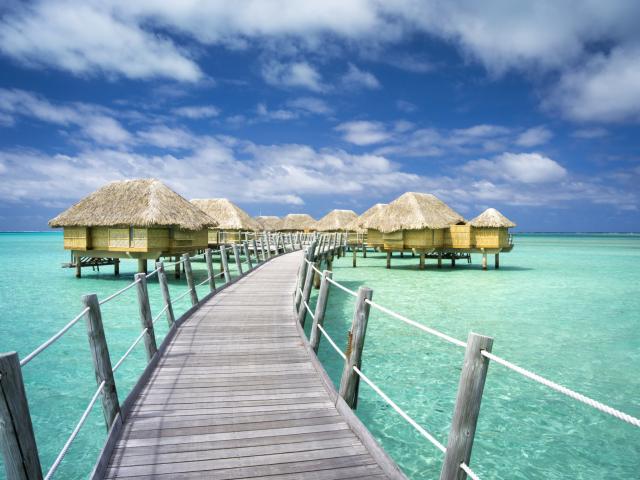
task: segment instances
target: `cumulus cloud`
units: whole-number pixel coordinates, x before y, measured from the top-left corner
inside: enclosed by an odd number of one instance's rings
[[[216,107],[209,105],[203,106],[185,106],[173,109],[173,113],[179,116],[185,117],[191,119],[213,118],[220,114],[220,110]]]
[[[342,83],[345,87],[357,89],[357,88],[376,89],[381,88],[381,85],[377,78],[371,73],[360,69],[349,62],[347,73],[342,78]]]
[[[572,133],[573,138],[587,139],[591,139],[600,138],[604,137],[608,135],[608,131],[601,127],[594,127],[590,128],[578,129]]]
[[[529,184],[545,183],[558,181],[564,178],[567,174],[567,170],[554,160],[550,158],[537,153],[522,153],[516,154],[507,152],[490,159],[481,159],[468,162],[462,168],[465,172],[484,176],[488,178],[501,179]]]
[[[408,101],[400,99],[396,101],[396,107],[401,111],[407,113],[412,113],[418,110],[418,107],[414,104]]]
[[[393,134],[386,130],[385,126],[381,122],[363,121],[352,121],[339,124],[335,129],[343,134],[343,139],[356,145],[362,146],[380,143],[389,140]]]
[[[323,84],[321,75],[315,68],[305,61],[286,63],[273,60],[264,64],[262,70],[262,75],[266,83],[274,86],[283,87],[292,87],[305,88],[317,92],[323,92],[327,87]]]
[[[515,142],[517,146],[528,147],[532,147],[544,144],[548,142],[554,134],[550,130],[543,126],[536,126],[528,129],[519,135]]]
[[[311,97],[299,97],[288,101],[287,104],[290,108],[296,109],[318,115],[329,115],[333,113],[333,109],[322,99]]]

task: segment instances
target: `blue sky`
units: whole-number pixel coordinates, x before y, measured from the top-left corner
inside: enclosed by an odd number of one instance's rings
[[[333,208],[351,208],[360,213],[374,203],[387,202],[408,190],[434,193],[469,219],[491,205],[517,222],[521,231],[640,231],[640,159],[640,3],[632,1],[520,2],[329,0],[300,2],[295,0],[158,2],[143,0],[7,2],[0,9],[0,230],[44,230],[48,219],[109,180],[156,176],[187,198],[228,197],[254,215],[307,212],[318,218]]]

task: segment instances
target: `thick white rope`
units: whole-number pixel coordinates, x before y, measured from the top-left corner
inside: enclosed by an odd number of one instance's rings
[[[339,355],[345,360],[346,360],[346,356],[344,352],[337,346],[333,340],[324,329],[321,325],[318,324],[317,326],[320,331],[325,337],[330,344]]]
[[[185,260],[181,258],[179,261],[163,264],[165,268],[179,264],[183,263],[184,261]]]
[[[120,366],[133,350],[135,347],[140,341],[148,331],[148,328],[145,328],[140,334],[129,348],[125,353],[118,361],[113,368],[113,372],[116,372],[117,370]]]
[[[46,475],[44,480],[50,480],[53,476],[67,453],[72,443],[77,436],[80,430],[86,421],[90,413],[103,390],[106,382],[101,382],[75,428],[71,434]]]
[[[460,347],[466,348],[466,343],[462,341],[434,329],[409,319],[378,304],[365,298],[365,302],[369,304],[370,306],[406,323],[430,334],[436,336]]]
[[[466,463],[462,462],[459,467],[473,480],[480,480],[480,478],[475,473]]]
[[[357,297],[358,296],[356,292],[345,287],[340,284],[332,279],[333,278],[326,277],[327,281],[328,281],[335,286],[349,294],[355,297]]]
[[[371,380],[354,365],[353,369],[363,380],[399,414],[425,438],[443,453],[446,451],[446,447],[415,421],[394,402]]]
[[[158,272],[159,272],[160,268],[161,267],[157,267],[156,269],[151,272],[147,274],[146,274],[145,278],[148,279]]]
[[[172,305],[173,304],[184,297],[185,296],[190,293],[191,293],[191,288],[184,292],[184,293],[172,300],[171,301]]]
[[[20,366],[23,367],[43,351],[55,342],[80,320],[89,310],[89,307],[86,307],[73,319],[59,331],[54,335],[38,347],[32,352],[20,361]]]
[[[313,320],[315,320],[314,314],[311,310],[309,306],[306,301],[305,302],[303,298],[302,301],[307,311]]]
[[[207,277],[205,280],[200,283],[196,285],[196,287],[201,286],[206,283],[211,279],[211,277]]]
[[[153,318],[152,323],[153,324],[155,324],[158,319],[162,316],[162,314],[166,312],[168,308],[168,305],[165,305],[161,311]]]
[[[134,286],[141,281],[137,279],[125,287],[119,290],[111,295],[100,301],[99,300],[99,305],[102,305],[110,301],[120,295]]]
[[[632,416],[588,397],[556,383],[510,362],[482,349],[481,354],[487,358],[528,378],[556,391],[605,413],[610,415],[636,427],[640,427],[640,419]]]

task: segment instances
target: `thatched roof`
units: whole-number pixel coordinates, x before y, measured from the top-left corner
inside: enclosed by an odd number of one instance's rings
[[[358,218],[357,214],[351,210],[346,210],[334,209],[318,221],[316,227],[317,231],[348,231],[347,227],[350,223]]]
[[[222,230],[261,230],[260,225],[246,212],[226,198],[217,198],[215,199],[192,199],[191,203],[195,205],[218,223],[218,228]]]
[[[314,218],[307,214],[287,214],[282,220],[279,226],[279,230],[303,231],[304,230],[315,230],[317,222]]]
[[[258,216],[254,218],[261,226],[263,230],[272,231],[276,231],[280,228],[281,220],[278,216]]]
[[[141,227],[164,226],[174,226],[188,230],[198,230],[218,224],[211,218],[184,198],[156,179],[137,179],[111,182],[78,202],[48,222],[51,227],[60,227],[83,226],[87,227],[106,226],[134,226]]]
[[[469,222],[473,227],[490,227],[497,228],[501,227],[506,228],[511,228],[517,225],[502,214],[497,210],[493,208],[489,208]]]
[[[367,210],[362,214],[351,222],[347,227],[347,231],[354,231],[360,233],[364,233],[368,227],[368,225],[372,218],[384,209],[388,204],[378,203],[373,206]]]
[[[407,192],[396,199],[370,220],[368,227],[387,233],[400,230],[439,229],[464,221],[463,217],[448,206],[434,195],[414,192]]]

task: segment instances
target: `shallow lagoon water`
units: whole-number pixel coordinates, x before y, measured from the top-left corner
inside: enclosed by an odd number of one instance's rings
[[[494,353],[633,415],[640,416],[640,235],[517,235],[514,251],[501,257],[501,270],[481,271],[477,254],[472,265],[459,262],[454,270],[446,264],[439,271],[431,259],[425,271],[417,271],[417,258],[394,256],[392,270],[384,269],[384,255],[370,253],[367,259],[358,258],[358,268],[352,269],[350,257],[334,261],[334,278],[352,289],[364,284],[374,289],[373,300],[409,317],[464,340],[470,330],[495,337]],[[498,365],[490,366],[471,465],[481,478],[518,479],[532,478],[551,479],[636,478],[640,467],[640,430],[538,385]],[[59,268],[68,258],[59,233],[0,234],[0,258],[4,273],[0,278],[0,351],[17,350],[22,358],[81,311],[81,295],[96,292],[101,299],[132,281],[136,262],[122,262],[120,279],[115,279],[109,266],[99,273],[85,269],[83,279],[75,279],[72,270]],[[464,350],[403,324],[380,312],[371,311],[362,369],[392,398],[445,444]],[[78,323],[57,343],[23,368],[43,468],[48,469],[96,389],[83,321]],[[365,384],[361,385],[358,415],[411,478],[438,478],[442,457],[438,451],[418,435]],[[135,288],[103,307],[103,319],[113,362],[122,355],[140,331]],[[57,478],[86,478],[105,439],[104,421],[98,404],[62,465]],[[345,344],[354,299],[334,288],[324,327],[341,345]],[[115,375],[122,402],[145,365],[141,344]],[[321,343],[320,358],[335,382],[343,364],[327,342]],[[162,307],[157,281],[151,279],[149,288],[153,315]],[[168,274],[173,297],[185,291],[186,283]],[[197,282],[206,279],[204,262],[193,262]],[[159,340],[166,334],[166,322],[161,318],[156,325]],[[187,297],[176,308],[177,315],[190,306]],[[201,296],[209,289],[206,285],[198,288]]]

